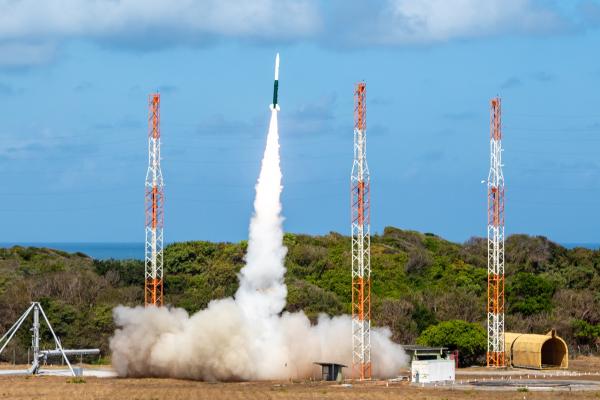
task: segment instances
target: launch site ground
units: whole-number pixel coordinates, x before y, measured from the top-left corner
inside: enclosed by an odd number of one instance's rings
[[[72,398],[80,400],[96,399],[127,400],[138,399],[171,400],[204,399],[360,399],[409,399],[413,400],[438,399],[464,399],[483,398],[487,400],[506,399],[600,399],[600,357],[584,357],[571,361],[571,368],[567,371],[497,370],[489,370],[485,368],[470,368],[457,370],[457,383],[452,386],[420,386],[406,382],[382,380],[362,383],[348,383],[341,385],[330,382],[305,381],[301,382],[280,381],[258,382],[218,382],[214,383],[185,380],[149,378],[145,379],[54,376],[50,375],[30,376],[13,376],[0,374],[0,399],[43,399],[54,400]],[[110,371],[110,367],[85,366],[87,371]],[[14,366],[2,365],[0,371],[5,371]],[[486,383],[484,387],[472,382]],[[58,369],[50,369],[59,373]]]

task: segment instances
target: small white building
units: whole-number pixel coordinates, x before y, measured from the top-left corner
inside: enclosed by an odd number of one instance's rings
[[[455,361],[446,359],[431,359],[429,360],[413,360],[411,364],[411,381],[414,383],[430,383],[448,381],[455,381]]]

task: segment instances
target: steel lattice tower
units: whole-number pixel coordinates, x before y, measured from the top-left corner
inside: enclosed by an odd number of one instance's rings
[[[161,306],[163,302],[163,210],[164,203],[163,180],[160,165],[160,96],[157,92],[149,96],[149,130],[148,141],[149,163],[145,185],[145,305]]]
[[[501,101],[499,97],[491,100],[490,133],[490,169],[488,177],[488,226],[487,230],[488,242],[488,286],[487,319],[488,340],[487,347],[487,366],[492,367],[505,367],[504,295],[505,283],[504,278],[504,205],[504,179],[502,169]]]
[[[354,115],[355,119],[354,134],[354,158],[351,179],[351,215],[352,247],[352,318],[353,374],[361,379],[371,379],[370,310],[370,290],[371,286],[370,277],[371,268],[370,263],[370,201],[369,172],[366,157],[366,86],[364,82],[360,82],[355,86],[354,101]]]

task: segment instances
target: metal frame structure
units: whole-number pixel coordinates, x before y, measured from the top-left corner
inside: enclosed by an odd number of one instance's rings
[[[58,351],[62,356],[69,369],[73,376],[76,375],[68,359],[66,354],[51,325],[40,303],[38,302],[32,302],[30,306],[13,325],[0,339],[0,343],[3,347],[0,347],[0,355],[12,339],[30,313],[33,312],[32,340],[33,358],[31,367],[28,372],[32,374],[38,374],[41,365],[40,361],[46,358],[48,351],[40,351],[40,335],[39,331],[40,327],[40,312],[51,333]]]
[[[354,116],[355,120],[354,133],[354,158],[351,177],[351,220],[352,242],[352,319],[353,375],[362,379],[370,379],[372,374],[371,358],[370,323],[371,282],[370,277],[371,268],[370,261],[370,176],[366,156],[366,86],[364,82],[360,82],[355,85],[354,102]]]
[[[163,179],[160,164],[160,94],[154,93],[149,96],[149,127],[148,144],[149,162],[145,185],[145,306],[163,306],[163,239],[164,205]]]
[[[504,178],[502,170],[502,137],[501,114],[501,99],[497,97],[490,101],[490,169],[488,177],[488,225],[487,229],[488,245],[488,290],[487,313],[487,367],[506,367],[505,346],[504,305],[505,280],[504,273],[504,247],[505,201]]]

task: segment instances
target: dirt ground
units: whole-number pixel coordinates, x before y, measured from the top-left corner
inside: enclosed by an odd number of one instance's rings
[[[411,387],[406,384],[391,384],[387,388],[384,382],[355,385],[348,387],[323,383],[256,382],[250,383],[212,383],[167,379],[142,379],[70,378],[50,376],[24,377],[0,377],[0,399],[43,399],[50,400],[69,399],[86,400],[90,399],[131,400],[179,400],[208,399],[215,400],[246,399],[403,399],[417,400],[486,398],[486,400],[507,399],[600,399],[600,391],[574,392],[485,392]]]
[[[600,357],[596,356],[579,356],[578,358],[573,360],[569,360],[569,370],[580,371],[587,371],[600,372]]]
[[[31,399],[60,400],[65,399],[88,400],[185,400],[206,399],[215,400],[246,399],[395,399],[421,400],[464,399],[506,400],[563,399],[600,400],[600,388],[596,391],[564,391],[540,392],[533,389],[526,391],[488,391],[441,388],[424,388],[411,386],[407,383],[379,381],[342,386],[336,384],[319,382],[258,382],[212,383],[182,380],[148,378],[144,379],[102,378],[89,377],[77,378],[54,376],[0,376],[0,399]],[[591,372],[595,373],[600,372],[600,357],[585,357],[570,361],[570,371]],[[595,380],[598,378],[586,376],[578,379]],[[0,366],[0,370],[12,367],[5,364]],[[461,379],[461,369],[457,373],[457,379]],[[568,376],[560,379],[573,379]],[[466,376],[462,379],[474,379]]]

